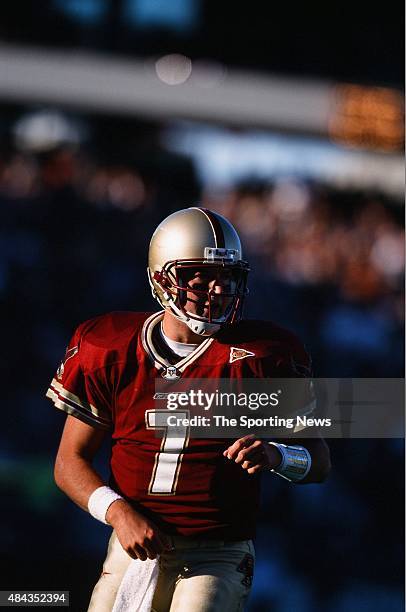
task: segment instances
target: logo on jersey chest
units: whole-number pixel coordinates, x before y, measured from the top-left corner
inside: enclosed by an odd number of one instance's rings
[[[176,380],[180,378],[181,374],[179,370],[174,366],[169,366],[161,373],[162,377],[168,380]]]
[[[248,357],[255,357],[255,353],[241,348],[231,347],[230,348],[230,352],[229,363],[232,363],[238,360],[241,360]]]

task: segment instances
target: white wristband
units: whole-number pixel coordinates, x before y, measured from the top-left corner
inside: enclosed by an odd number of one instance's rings
[[[118,494],[109,487],[107,486],[100,486],[90,496],[88,502],[88,509],[90,514],[95,518],[103,523],[108,524],[106,520],[106,514],[108,509],[113,502],[119,499],[123,499],[123,497]]]
[[[280,476],[292,482],[298,482],[304,479],[310,471],[312,461],[311,460],[311,456],[308,450],[301,446],[287,446],[287,445],[274,442],[268,443],[277,447],[282,456],[282,460],[279,466],[271,470]]]

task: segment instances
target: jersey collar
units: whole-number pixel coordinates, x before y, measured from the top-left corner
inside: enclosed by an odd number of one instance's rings
[[[144,349],[156,368],[164,378],[174,379],[179,378],[186,368],[194,362],[206,351],[215,338],[210,337],[205,340],[191,353],[187,356],[181,359],[173,366],[166,357],[158,353],[152,341],[152,335],[156,325],[159,325],[163,319],[165,311],[163,310],[150,316],[144,323],[141,333],[142,344]]]

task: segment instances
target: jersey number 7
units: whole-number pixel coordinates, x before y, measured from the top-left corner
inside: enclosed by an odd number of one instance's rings
[[[166,409],[156,410],[147,410],[145,414],[146,428],[163,431],[163,435],[160,450],[155,456],[154,466],[148,490],[149,495],[175,495],[184,450],[187,446],[189,441],[189,426],[185,426],[179,423],[184,419],[189,420],[189,411],[169,411]],[[167,423],[168,417],[176,416],[176,426],[169,428]]]

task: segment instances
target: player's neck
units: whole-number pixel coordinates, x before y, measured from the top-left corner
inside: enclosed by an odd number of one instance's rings
[[[173,315],[169,311],[165,311],[162,323],[163,332],[168,338],[177,342],[192,344],[200,344],[208,338],[197,334],[196,334],[184,323],[180,321]]]

